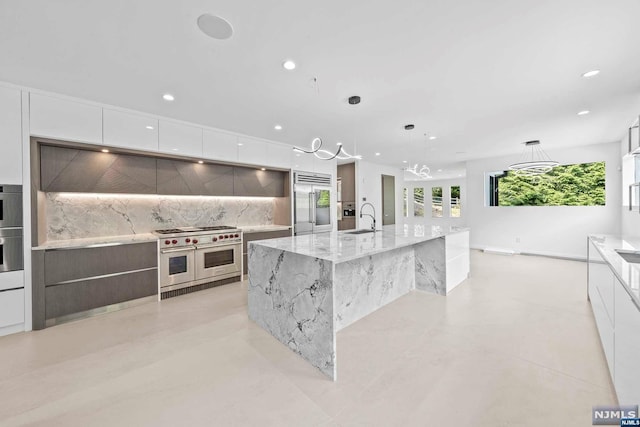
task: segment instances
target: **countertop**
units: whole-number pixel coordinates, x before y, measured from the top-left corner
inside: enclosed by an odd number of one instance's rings
[[[608,235],[590,235],[589,238],[599,252],[604,261],[609,265],[615,275],[635,302],[636,306],[640,309],[640,264],[630,263],[626,261],[619,255],[615,251],[615,249],[621,249],[633,251],[640,251],[640,238]]]
[[[417,230],[401,232],[381,231],[357,235],[349,234],[349,231],[329,232],[248,242],[250,246],[255,244],[321,259],[329,260],[335,263],[345,262],[366,256],[416,244],[448,235],[470,230],[465,227],[445,227],[433,226],[431,227],[422,227]]]
[[[279,231],[290,230],[293,226],[279,225],[260,225],[256,226],[237,226],[244,233],[253,233],[262,232]]]
[[[153,241],[157,241],[158,237],[150,233],[146,233],[140,234],[114,236],[109,236],[75,239],[51,241],[43,243],[44,244],[31,248],[34,250],[43,250],[92,247],[109,246],[147,242]]]
[[[158,236],[151,233],[112,236],[108,236],[74,239],[49,241],[32,248],[34,250],[43,250],[90,247],[105,246],[113,245],[138,243],[158,240]],[[246,233],[265,232],[287,230],[291,229],[291,226],[275,225],[257,225],[255,226],[242,226],[236,227]]]

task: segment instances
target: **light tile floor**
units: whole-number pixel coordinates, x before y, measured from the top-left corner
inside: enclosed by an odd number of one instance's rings
[[[536,257],[491,255],[473,251],[471,277],[446,298],[414,291],[338,333],[338,382],[332,382],[246,318],[246,284],[238,283],[29,333],[0,337],[0,425],[48,426],[272,426],[452,426],[591,426],[591,406],[616,403],[586,292],[586,263]]]

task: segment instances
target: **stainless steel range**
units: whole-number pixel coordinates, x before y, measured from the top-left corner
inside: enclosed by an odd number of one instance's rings
[[[159,236],[160,289],[161,299],[188,293],[239,280],[242,270],[242,232],[238,228],[227,226],[212,226],[208,227],[183,227],[172,229],[157,230],[153,233]]]

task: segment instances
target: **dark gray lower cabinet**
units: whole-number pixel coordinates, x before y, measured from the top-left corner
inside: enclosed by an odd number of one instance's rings
[[[46,319],[53,319],[63,316],[145,297],[157,294],[157,269],[100,278],[93,278],[72,283],[49,286],[45,287],[45,310]]]
[[[32,251],[33,285],[33,329],[43,329],[48,323],[53,324],[58,322],[60,317],[81,313],[98,308],[151,296],[158,295],[157,244],[155,241],[111,246],[76,248],[39,251]]]
[[[286,230],[271,231],[259,232],[255,232],[243,233],[243,274],[248,274],[248,242],[253,241],[270,239],[284,237],[291,237],[291,229]]]

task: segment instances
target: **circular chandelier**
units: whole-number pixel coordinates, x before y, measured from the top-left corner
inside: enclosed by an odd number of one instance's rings
[[[523,176],[533,176],[545,174],[550,171],[555,167],[559,165],[559,162],[551,160],[551,158],[541,149],[539,140],[534,140],[525,142],[521,161],[510,165],[509,170],[515,171],[515,174]]]

